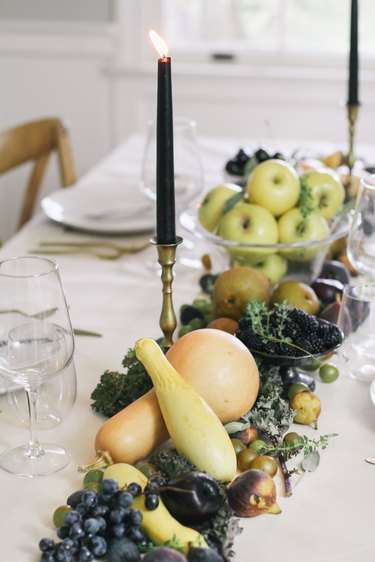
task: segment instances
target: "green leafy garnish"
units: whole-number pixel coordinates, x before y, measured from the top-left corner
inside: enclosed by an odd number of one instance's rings
[[[238,203],[244,199],[244,193],[243,191],[239,191],[227,199],[223,207],[223,214],[225,214],[229,211]]]
[[[306,219],[310,213],[314,210],[314,201],[311,188],[307,185],[303,178],[300,178],[300,196],[297,205],[304,219]]]
[[[98,384],[91,394],[91,398],[94,402],[90,405],[94,410],[108,417],[112,416],[133,402],[152,388],[152,381],[142,363],[136,357],[134,349],[129,349],[122,362],[123,365],[127,371],[123,373],[108,370],[103,373]]]

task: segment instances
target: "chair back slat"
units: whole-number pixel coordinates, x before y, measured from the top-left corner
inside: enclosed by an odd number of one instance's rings
[[[31,122],[0,132],[0,175],[28,162],[33,162],[33,166],[23,199],[18,227],[20,227],[32,217],[44,175],[51,153],[56,152],[58,158],[60,177],[62,188],[73,184],[76,180],[76,175],[72,150],[67,125],[60,118],[48,118]]]

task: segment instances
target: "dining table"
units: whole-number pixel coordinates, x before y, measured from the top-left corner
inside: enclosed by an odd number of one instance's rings
[[[147,207],[149,221],[127,231],[125,214],[123,218],[124,228],[114,232],[100,227],[100,215],[95,220],[98,230],[66,223],[64,217],[52,220],[44,207],[0,248],[0,259],[32,254],[48,255],[58,263],[75,335],[74,362],[77,380],[77,395],[74,405],[58,424],[49,429],[39,429],[39,439],[61,444],[71,452],[71,462],[59,472],[40,478],[20,478],[0,469],[0,560],[6,562],[37,562],[41,556],[37,545],[42,537],[56,538],[52,517],[55,508],[65,503],[68,496],[82,486],[82,475],[77,468],[88,463],[95,457],[94,439],[105,418],[93,410],[91,395],[105,370],[123,372],[122,359],[141,337],[159,338],[162,334],[159,322],[162,303],[162,287],[156,249],[149,241],[154,234],[154,203],[146,198],[139,187],[145,137],[142,132],[131,135],[79,179],[74,186],[60,191],[87,190],[87,208],[99,212],[104,206],[94,207],[94,194],[107,193],[108,207],[112,190],[121,189],[125,208],[127,203]],[[318,428],[295,426],[294,430],[316,439],[321,435],[337,434],[321,452],[320,464],[314,472],[306,472],[296,479],[291,497],[285,494],[281,479],[277,479],[277,500],[282,513],[239,519],[241,531],[234,539],[235,562],[373,562],[375,558],[375,466],[364,459],[375,457],[375,408],[370,391],[371,384],[354,380],[348,375],[348,366],[343,364],[337,381],[329,385],[317,379],[315,392],[323,403]],[[203,240],[196,239],[177,222],[177,234],[189,242],[186,248],[178,248],[173,283],[173,303],[177,317],[181,306],[201,296],[199,280],[205,270],[200,257],[212,250]],[[204,171],[204,191],[224,181],[223,169],[226,161],[242,147],[258,148],[260,139],[202,136],[198,140]],[[28,441],[28,427],[20,422],[4,383],[0,395],[0,451]],[[324,154],[341,149],[345,151],[345,146],[282,139],[271,142],[274,149],[290,155],[295,150]],[[136,252],[113,256],[100,256],[94,250],[108,245],[136,248]],[[359,146],[358,152],[370,162],[375,160],[375,145]],[[179,263],[179,252],[190,252],[193,265]],[[119,211],[116,224],[122,219]]]

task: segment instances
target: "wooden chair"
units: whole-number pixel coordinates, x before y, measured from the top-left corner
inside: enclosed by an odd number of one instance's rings
[[[20,218],[18,224],[18,229],[30,219],[33,213],[44,174],[51,153],[56,152],[58,159],[62,187],[68,186],[76,182],[76,175],[68,129],[65,123],[58,118],[47,118],[26,123],[0,133],[0,175],[29,161],[34,163],[22,202]]]

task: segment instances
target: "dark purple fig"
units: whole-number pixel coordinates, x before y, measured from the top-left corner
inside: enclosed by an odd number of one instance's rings
[[[342,308],[342,304],[339,300],[335,302],[330,304],[325,307],[319,316],[322,319],[337,325],[340,327],[345,336],[351,333],[354,327],[352,320],[347,310]]]
[[[222,562],[224,560],[220,554],[211,548],[196,547],[192,546],[189,550],[187,557],[187,562]]]
[[[327,279],[333,279],[339,281],[344,285],[350,284],[350,271],[346,268],[344,264],[337,260],[331,260],[329,261],[325,261],[323,264],[322,270],[320,274],[320,278]]]
[[[319,317],[329,322],[333,323],[337,325],[338,318],[340,310],[341,305],[341,301],[338,300],[329,304],[323,309],[319,315]]]
[[[200,524],[215,515],[219,509],[223,501],[219,486],[216,480],[204,473],[198,472],[192,472],[188,474],[174,479],[161,487],[160,492],[163,502],[171,514],[179,521],[184,524],[189,525]]]
[[[311,287],[314,291],[319,299],[323,304],[328,304],[336,301],[338,296],[341,297],[344,287],[344,286],[341,282],[334,279],[325,279],[320,278],[312,282]]]
[[[167,547],[162,546],[154,549],[145,554],[142,560],[144,562],[186,562],[186,557],[181,553],[174,549]]]

